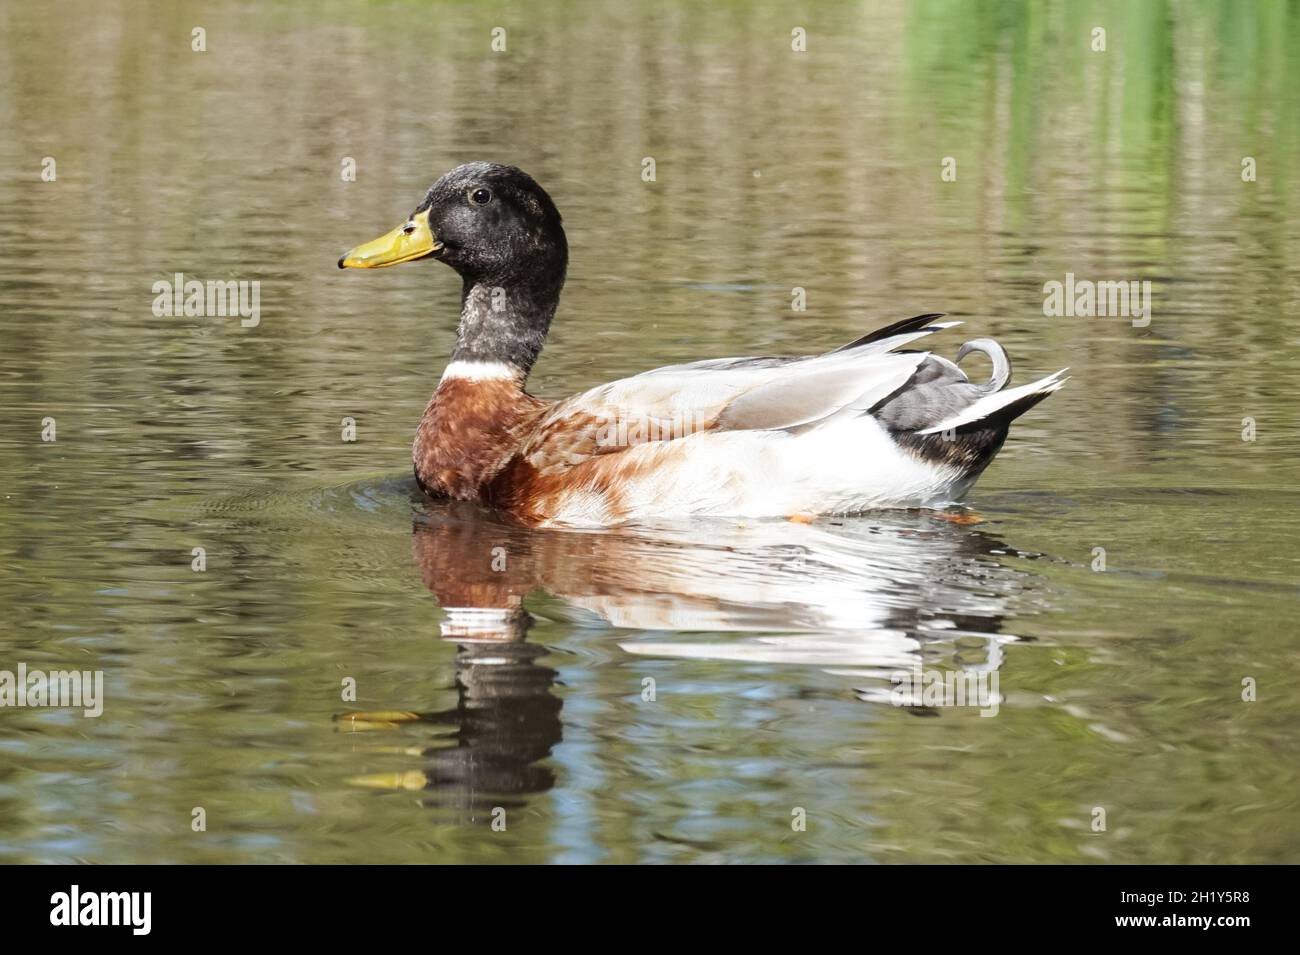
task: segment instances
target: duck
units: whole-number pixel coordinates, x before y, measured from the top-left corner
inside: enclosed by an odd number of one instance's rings
[[[551,402],[531,395],[525,386],[555,317],[568,266],[568,245],[558,206],[534,178],[515,166],[477,160],[458,166],[439,178],[404,222],[381,237],[354,247],[337,261],[340,269],[379,269],[414,261],[439,260],[462,279],[461,308],[454,348],[417,427],[411,453],[416,482],[428,497],[472,502],[500,511],[523,525],[592,527],[699,518],[782,518],[800,521],[893,508],[944,508],[959,503],[1003,446],[1011,422],[1064,385],[1066,370],[1010,388],[1011,362],[1004,348],[991,338],[976,338],[962,343],[953,360],[906,345],[961,324],[936,312],[896,321],[827,352],[809,355],[714,358],[659,367]],[[973,353],[985,354],[993,366],[988,381],[971,381],[959,364]]]

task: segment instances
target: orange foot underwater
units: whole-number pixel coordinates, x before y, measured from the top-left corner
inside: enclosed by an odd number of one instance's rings
[[[928,516],[932,519],[960,525],[975,525],[984,523],[984,519],[974,512],[962,512],[936,511],[930,512]]]

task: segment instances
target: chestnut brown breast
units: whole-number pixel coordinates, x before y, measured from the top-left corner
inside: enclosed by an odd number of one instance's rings
[[[515,381],[503,380],[473,380],[452,378],[443,381],[433,395],[419,424],[412,451],[416,479],[427,492],[463,500],[486,501],[486,487],[518,452],[526,436],[533,431],[549,404],[526,394]]]

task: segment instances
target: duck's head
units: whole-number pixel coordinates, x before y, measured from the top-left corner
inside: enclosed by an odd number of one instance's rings
[[[440,177],[406,221],[384,236],[353,248],[339,260],[339,268],[379,268],[430,257],[445,262],[466,279],[509,286],[539,273],[562,274],[567,265],[567,244],[559,213],[548,194],[528,174],[515,167],[481,161],[463,164]]]
[[[460,333],[454,359],[505,362],[518,366],[526,373],[540,351],[563,285],[569,256],[560,214],[548,194],[526,173],[518,168],[482,161],[463,164],[440,177],[406,221],[386,235],[353,248],[337,261],[340,268],[381,268],[430,257],[449,264],[464,280]]]

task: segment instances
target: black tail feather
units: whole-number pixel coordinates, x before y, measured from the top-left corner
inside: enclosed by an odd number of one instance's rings
[[[1037,391],[1025,395],[1001,407],[979,419],[954,428],[957,434],[973,430],[993,430],[1007,428],[1011,422],[1028,411],[1051,394],[1051,391]]]
[[[912,431],[895,431],[891,433],[895,441],[922,459],[938,464],[959,469],[965,478],[973,479],[983,471],[1000,450],[1008,434],[1010,423],[1048,396],[1052,392],[1035,392],[1026,395],[977,420],[956,427],[950,431],[922,434]]]
[[[945,313],[931,313],[899,321],[874,331],[833,351],[840,352],[856,348],[897,335],[921,330],[936,320],[943,318]]]

